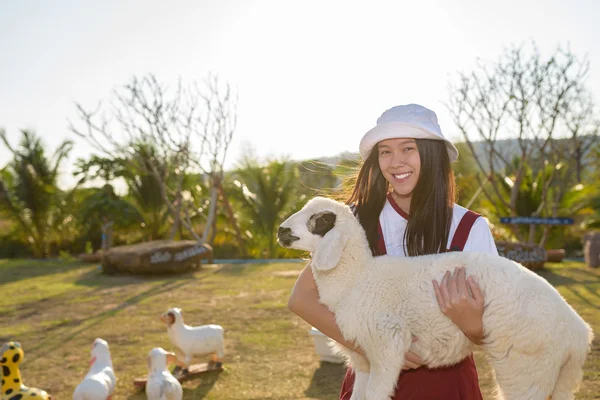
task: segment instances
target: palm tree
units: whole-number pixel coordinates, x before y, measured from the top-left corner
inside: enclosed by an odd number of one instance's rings
[[[127,197],[136,207],[143,220],[143,226],[147,240],[155,240],[164,237],[168,229],[167,224],[169,217],[169,210],[161,193],[161,185],[151,170],[157,150],[154,144],[146,143],[131,144],[136,150],[136,156],[123,161],[122,169],[119,174],[126,182],[128,189],[128,193]],[[159,173],[165,176],[169,179],[169,165],[158,165]]]
[[[536,171],[528,166],[525,167],[517,196],[515,211],[518,216],[550,217],[559,216],[575,216],[581,214],[585,209],[590,207],[590,197],[596,189],[591,185],[573,184],[562,187],[557,184],[549,184],[552,174],[561,175],[558,182],[568,182],[563,175],[571,172],[558,166],[548,164]],[[547,245],[548,241],[561,242],[565,234],[565,226],[542,225],[541,229],[533,225],[519,225],[512,231],[528,238],[529,243],[537,242],[541,246]],[[498,173],[497,180],[505,196],[509,196],[514,185],[510,171],[505,175]],[[496,206],[499,211],[497,217],[510,215],[508,209],[502,207],[501,202],[497,202]],[[545,204],[541,202],[544,197],[548,200]],[[513,167],[517,164],[518,160],[513,160]],[[547,191],[547,196],[542,192]]]
[[[106,241],[103,241],[103,250],[108,250],[112,245],[112,239],[113,225],[117,227],[126,228],[136,223],[139,224],[142,218],[135,206],[115,193],[113,186],[107,183],[102,188],[94,188],[89,195],[84,198],[81,203],[78,215],[85,224],[91,227],[101,227],[103,233],[106,237]]]
[[[298,169],[295,164],[287,161],[271,161],[262,167],[255,159],[245,159],[234,173],[235,183],[238,189],[231,194],[240,204],[240,212],[244,215],[240,220],[246,224],[247,231],[251,233],[254,250],[262,250],[262,256],[269,258],[277,254],[278,246],[276,240],[276,233],[279,225],[289,213],[297,208],[306,201],[306,196],[298,194]]]
[[[7,213],[10,218],[18,223],[31,247],[35,257],[45,257],[48,252],[48,245],[54,233],[54,229],[59,225],[65,210],[66,200],[57,185],[59,165],[67,157],[73,146],[73,142],[69,140],[63,141],[51,158],[48,157],[41,141],[33,131],[21,130],[22,137],[17,148],[13,148],[8,141],[4,130],[0,130],[0,138],[14,157],[3,170],[0,179],[0,205]]]

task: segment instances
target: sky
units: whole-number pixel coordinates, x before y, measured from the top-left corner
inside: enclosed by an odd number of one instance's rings
[[[68,130],[68,119],[76,122],[75,101],[90,109],[110,98],[111,92],[134,77],[152,73],[164,84],[174,84],[180,77],[184,82],[203,81],[210,72],[215,73],[238,92],[238,123],[226,164],[230,169],[250,147],[260,157],[289,157],[296,160],[335,155],[345,151],[356,152],[362,135],[371,128],[383,111],[398,104],[419,103],[435,111],[445,135],[461,140],[445,106],[448,96],[448,85],[459,71],[471,71],[478,60],[496,61],[506,47],[535,40],[543,55],[549,55],[558,45],[568,45],[576,55],[590,59],[591,67],[586,86],[600,103],[600,0],[543,1],[535,0],[362,1],[273,1],[217,0],[211,1],[101,0],[58,0],[50,2],[0,0],[0,127],[7,131],[9,140],[16,146],[21,129],[35,129],[51,153],[65,139],[73,139],[77,145],[62,169],[61,187],[72,185],[71,167],[75,159],[92,155],[94,148]],[[11,154],[0,144],[0,167],[6,164]]]

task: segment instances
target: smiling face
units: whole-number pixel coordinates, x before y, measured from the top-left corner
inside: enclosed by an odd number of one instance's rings
[[[419,177],[421,165],[421,161],[420,156],[415,139],[405,138],[395,138],[381,141],[377,146],[379,167],[383,175],[393,188],[395,192],[401,196],[406,197],[411,196],[413,191],[417,184]]]

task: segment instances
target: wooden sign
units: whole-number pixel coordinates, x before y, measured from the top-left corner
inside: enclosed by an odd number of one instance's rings
[[[519,217],[501,217],[500,219],[501,223],[510,224],[528,224],[551,225],[570,225],[574,223],[574,221],[572,218],[562,217],[553,217],[549,218],[535,217],[521,216]]]
[[[122,272],[133,273],[158,273],[179,272],[194,268],[200,267],[202,259],[212,263],[213,253],[211,246],[204,244],[200,244],[192,240],[182,241],[158,240],[131,245],[114,247],[107,252],[102,261],[103,270],[108,273]]]

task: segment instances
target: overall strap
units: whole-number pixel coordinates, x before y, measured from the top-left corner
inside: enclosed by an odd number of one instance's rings
[[[378,222],[378,224],[377,251],[378,255],[386,255],[387,253],[385,242],[382,229],[380,222]]]
[[[463,251],[464,247],[469,236],[470,231],[473,225],[477,219],[481,215],[469,210],[467,210],[466,214],[462,217],[453,237],[449,251]]]

